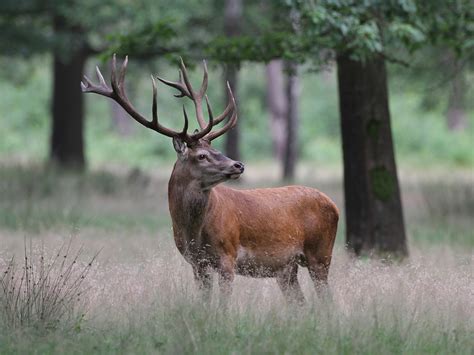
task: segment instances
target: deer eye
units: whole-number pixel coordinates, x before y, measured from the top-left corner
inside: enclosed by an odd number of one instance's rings
[[[200,154],[198,157],[199,160],[204,160],[206,157],[206,155],[204,154]]]

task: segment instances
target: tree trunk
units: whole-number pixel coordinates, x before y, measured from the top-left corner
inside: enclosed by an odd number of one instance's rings
[[[240,24],[242,12],[242,0],[226,0],[225,5],[224,18],[225,34],[230,37],[240,35]],[[241,160],[240,145],[240,136],[239,127],[241,127],[241,123],[229,131],[226,135],[225,151],[227,156],[235,160]],[[229,82],[238,105],[238,97],[237,93],[238,89],[238,78],[237,80],[238,69],[236,65],[232,64],[227,64],[225,71],[225,82]]]
[[[346,239],[348,248],[357,255],[378,254],[403,257],[407,255],[407,249],[401,201],[392,138],[388,100],[387,76],[384,59],[375,57],[363,63],[352,60],[346,53],[337,57],[340,111],[344,169],[344,182],[346,225]]]
[[[53,63],[53,78],[52,119],[52,129],[51,138],[50,159],[61,167],[70,168],[83,169],[85,165],[84,148],[84,140],[83,136],[84,124],[83,95],[80,88],[85,62],[87,56],[84,45],[75,43],[77,45],[71,45],[68,53],[55,53]],[[54,18],[54,29],[56,33],[76,31],[76,34],[80,35],[77,31],[70,28],[61,17]]]
[[[446,115],[448,129],[452,131],[463,131],[467,126],[466,102],[465,96],[467,90],[467,86],[464,71],[463,71],[461,62],[457,59],[453,53],[449,53],[447,60],[447,64],[448,68],[452,68],[454,71],[450,87],[450,93],[448,101],[448,107]]]
[[[283,71],[283,60],[271,60],[266,67],[266,93],[267,105],[269,112],[269,123],[273,149],[273,156],[279,161],[283,161],[286,136],[285,131],[287,112],[287,96],[285,90],[285,85]]]
[[[296,63],[289,62],[286,63],[287,71],[287,83],[286,87],[287,105],[288,108],[286,117],[285,138],[285,147],[283,163],[283,178],[286,180],[293,180],[295,176],[295,171],[298,153],[298,120],[299,122],[298,111],[299,83],[298,74],[298,67]]]

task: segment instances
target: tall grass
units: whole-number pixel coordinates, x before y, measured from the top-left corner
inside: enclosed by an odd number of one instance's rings
[[[317,298],[307,271],[302,268],[299,276],[307,301],[302,307],[286,304],[273,279],[253,279],[237,277],[227,309],[220,307],[218,290],[214,289],[210,299],[204,299],[195,286],[190,267],[176,251],[169,234],[156,245],[144,237],[137,240],[124,241],[121,246],[109,245],[96,272],[86,283],[92,288],[89,306],[89,318],[81,331],[63,337],[57,332],[44,339],[32,338],[29,345],[38,344],[41,352],[62,352],[66,346],[69,352],[90,353],[187,353],[210,354],[249,353],[350,354],[356,353],[377,354],[409,353],[468,354],[472,351],[474,324],[474,285],[472,255],[443,248],[422,249],[412,248],[411,262],[401,265],[389,265],[370,260],[357,260],[349,258],[341,247],[337,247],[330,273],[331,301],[323,301]],[[134,260],[125,261],[126,249],[134,243],[139,243],[141,254]],[[13,336],[4,336],[4,347],[11,346],[16,350],[28,347]]]
[[[33,251],[32,244],[28,248],[25,241],[23,261],[18,263],[13,256],[8,262],[0,280],[0,306],[2,313],[1,319],[3,327],[10,329],[16,329],[33,328],[41,330],[50,330],[60,327],[64,328],[78,322],[83,316],[82,299],[86,290],[83,286],[84,281],[88,274],[97,255],[83,266],[80,259],[84,248],[80,248],[75,252],[71,249],[72,237],[69,242],[62,245],[51,258],[46,255],[43,248],[38,252]]]

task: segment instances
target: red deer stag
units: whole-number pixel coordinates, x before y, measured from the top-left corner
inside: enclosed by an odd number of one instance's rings
[[[237,190],[219,184],[225,181],[238,178],[244,171],[244,165],[227,157],[211,147],[211,141],[225,133],[237,124],[236,104],[229,84],[227,84],[228,105],[222,113],[214,118],[206,92],[208,84],[208,75],[205,61],[203,81],[199,91],[193,89],[182,59],[178,83],[158,78],[161,82],[178,90],[176,97],[188,97],[194,103],[197,121],[200,129],[191,134],[187,132],[188,118],[183,105],[184,129],[180,132],[164,127],[158,120],[156,96],[157,92],[155,80],[152,75],[153,98],[152,103],[152,119],[148,120],[134,108],[127,97],[124,84],[128,58],[126,57],[118,74],[114,55],[110,89],[100,71],[96,68],[99,84],[95,84],[85,76],[81,84],[83,92],[100,94],[116,101],[137,121],[145,127],[172,138],[177,157],[168,185],[169,208],[172,219],[174,238],[178,250],[192,266],[196,280],[202,289],[209,291],[212,285],[211,271],[218,271],[219,285],[224,294],[229,294],[235,273],[253,277],[275,277],[285,297],[303,302],[304,298],[297,277],[298,265],[307,267],[318,292],[325,289],[338,222],[338,209],[331,199],[318,190],[301,186],[245,190]],[[206,124],[203,112],[203,97],[206,103],[209,118]],[[213,131],[214,126],[229,118],[223,127]]]

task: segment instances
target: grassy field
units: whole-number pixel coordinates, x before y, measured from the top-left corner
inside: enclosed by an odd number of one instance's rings
[[[472,170],[436,171],[401,171],[401,177],[410,252],[410,257],[405,263],[395,265],[369,259],[353,260],[344,251],[344,220],[340,225],[330,277],[332,301],[317,300],[306,270],[302,269],[299,275],[308,303],[302,307],[286,305],[273,279],[257,280],[237,277],[233,294],[227,309],[219,305],[218,293],[214,292],[210,302],[204,302],[194,286],[191,268],[178,253],[173,243],[166,199],[166,185],[171,167],[167,165],[158,171],[113,169],[91,172],[80,176],[59,174],[39,167],[2,164],[0,172],[0,270],[5,270],[13,255],[22,260],[26,241],[28,251],[33,250],[32,264],[42,256],[53,257],[60,246],[72,237],[74,250],[85,247],[77,265],[85,265],[97,251],[102,250],[80,288],[88,289],[86,293],[70,303],[71,311],[54,326],[46,329],[39,324],[13,327],[2,312],[0,318],[0,353],[195,353],[210,354],[233,353],[289,353],[386,354],[391,353],[472,354],[474,326],[474,197]],[[297,183],[315,186],[328,193],[342,209],[341,179],[339,170],[315,170],[302,166]],[[251,163],[239,188],[277,185],[275,166]]]

